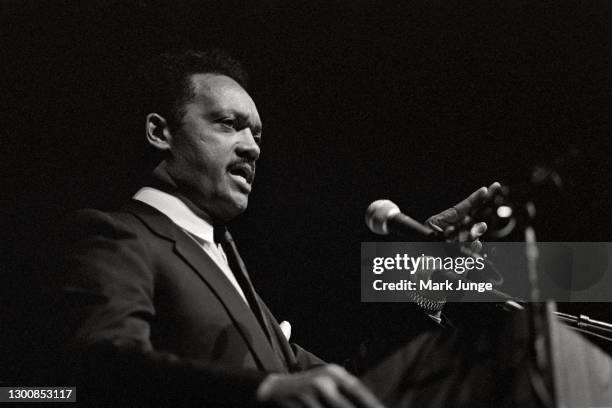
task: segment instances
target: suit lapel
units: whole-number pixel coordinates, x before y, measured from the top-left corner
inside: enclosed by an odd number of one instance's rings
[[[137,200],[131,200],[125,209],[136,216],[158,235],[162,236],[174,242],[174,250],[209,287],[224,306],[230,317],[252,352],[262,369],[272,371],[284,371],[282,366],[270,345],[267,338],[255,316],[231,283],[215,263],[202,249],[198,244],[164,215],[155,209]]]

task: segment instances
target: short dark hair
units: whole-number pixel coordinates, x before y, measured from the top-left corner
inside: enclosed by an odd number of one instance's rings
[[[199,73],[214,73],[224,75],[233,79],[246,90],[248,76],[240,63],[218,48],[205,51],[186,50],[179,53],[163,53],[146,62],[138,72],[138,80],[133,83],[136,87],[136,108],[141,116],[154,112],[164,116],[172,130],[180,127],[184,113],[184,104],[193,97],[193,86],[190,80],[191,75]]]

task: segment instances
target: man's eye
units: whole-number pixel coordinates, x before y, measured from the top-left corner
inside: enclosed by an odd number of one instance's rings
[[[220,123],[224,126],[229,128],[234,129],[236,125],[234,120],[232,119],[223,119],[218,122]]]

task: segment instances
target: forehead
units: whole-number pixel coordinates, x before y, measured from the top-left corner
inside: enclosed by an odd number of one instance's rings
[[[258,113],[254,102],[248,93],[234,80],[228,76],[212,73],[198,73],[190,76],[193,92],[193,97],[190,102],[198,105],[210,112],[214,111],[236,113],[254,118],[259,121]]]

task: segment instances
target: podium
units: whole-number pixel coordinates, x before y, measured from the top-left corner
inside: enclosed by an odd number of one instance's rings
[[[571,330],[556,319],[551,319],[550,329],[553,370],[557,407],[608,407],[612,406],[612,360],[609,355],[583,338],[583,336]]]
[[[546,344],[546,369],[542,370],[540,358],[534,352],[531,320],[528,311],[503,312],[485,304],[459,305],[457,324],[443,321],[441,326],[433,325],[428,329],[404,342],[399,337],[392,341],[387,338],[381,344],[386,350],[376,350],[376,346],[370,347],[368,360],[361,378],[388,407],[556,407],[612,407],[612,358],[559,320],[551,310],[546,310],[545,340]]]

